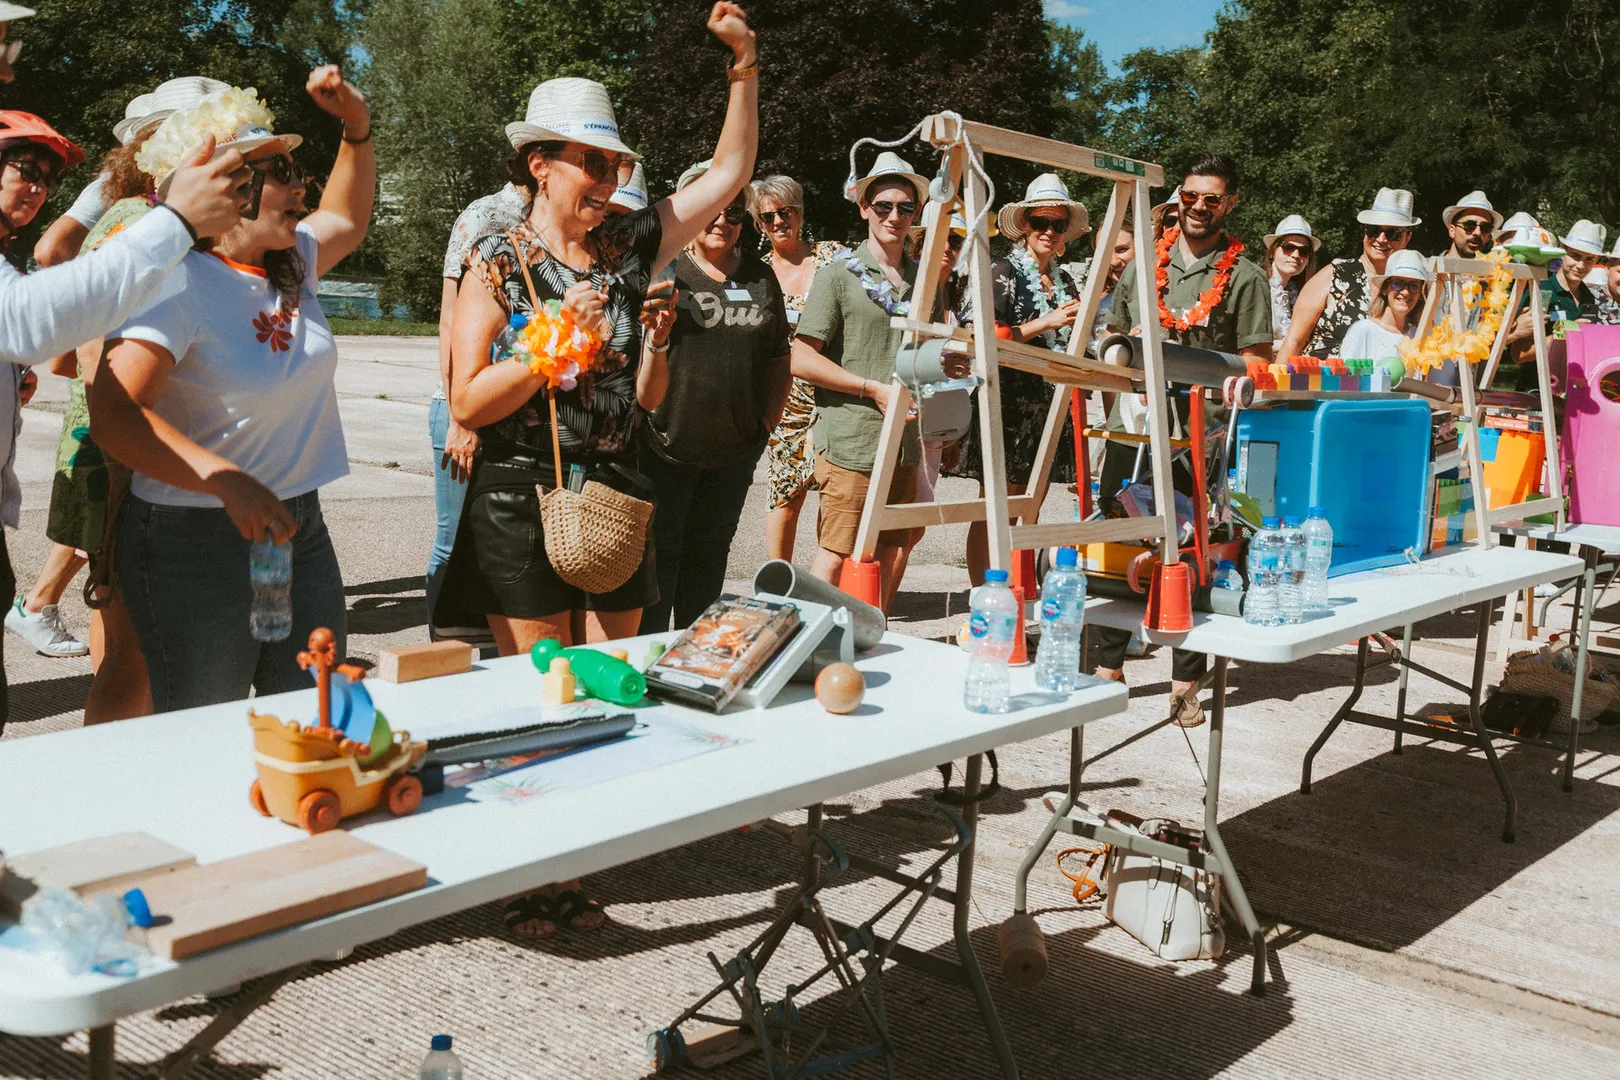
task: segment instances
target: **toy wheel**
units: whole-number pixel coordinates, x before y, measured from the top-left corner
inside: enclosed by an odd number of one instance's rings
[[[260,815],[268,817],[271,813],[266,802],[260,782],[255,778],[250,787],[249,796],[250,804]]]
[[[339,822],[341,817],[339,800],[333,792],[323,789],[307,793],[299,802],[297,819],[299,825],[312,835],[333,829]]]
[[[396,816],[403,816],[411,813],[419,806],[423,796],[422,782],[415,775],[401,775],[390,781],[385,793],[385,801],[390,812]]]
[[[679,1028],[654,1030],[648,1034],[645,1041],[646,1056],[652,1061],[654,1073],[686,1063],[687,1058],[685,1042]]]

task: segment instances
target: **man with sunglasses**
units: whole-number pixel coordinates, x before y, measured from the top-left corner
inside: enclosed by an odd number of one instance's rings
[[[1482,258],[1492,249],[1494,231],[1500,228],[1503,220],[1483,191],[1475,190],[1444,210],[1441,217],[1452,243],[1443,256],[1451,258],[1472,260]],[[1439,385],[1454,387],[1458,385],[1456,360],[1446,360],[1428,376],[1429,381]],[[1437,299],[1435,322],[1450,317],[1451,292],[1443,289]]]
[[[1225,221],[1238,202],[1240,172],[1236,162],[1223,154],[1205,153],[1192,162],[1179,189],[1179,223],[1164,239],[1174,236],[1163,268],[1168,280],[1161,296],[1144,300],[1137,295],[1135,258],[1126,268],[1112,295],[1110,329],[1139,334],[1145,319],[1159,318],[1168,339],[1196,347],[1235,353],[1248,360],[1269,362],[1273,354],[1269,283],[1257,264],[1236,254],[1233,240],[1225,231]],[[1179,726],[1192,727],[1205,722],[1196,687],[1207,667],[1207,655],[1175,649],[1172,655],[1171,720]],[[1091,632],[1098,651],[1096,675],[1124,682],[1123,663],[1131,633],[1097,626]],[[1123,481],[1130,479],[1136,456],[1135,448],[1111,441],[1106,447],[1099,487],[1108,503],[1113,503]],[[1190,495],[1193,477],[1180,465],[1172,471],[1177,490]],[[1117,400],[1109,421],[1110,430],[1123,430]],[[1222,265],[1230,267],[1224,290],[1216,285]],[[1158,257],[1152,253],[1138,252],[1136,258]],[[1179,417],[1184,427],[1188,419],[1183,411]],[[1169,316],[1159,310],[1161,300]],[[1150,476],[1151,463],[1143,462]]]
[[[815,386],[819,417],[813,432],[818,503],[818,548],[811,565],[812,575],[837,585],[844,559],[855,553],[855,542],[893,384],[895,357],[903,336],[889,325],[892,315],[905,314],[918,266],[904,256],[904,245],[929,183],[898,155],[884,151],[866,177],[855,183],[850,193],[869,229],[865,242],[817,271],[798,323],[791,358],[792,374]],[[887,610],[921,530],[887,530],[880,535],[875,557],[881,566],[882,606]],[[891,504],[914,501],[921,447],[915,423],[907,423],[887,501]]]

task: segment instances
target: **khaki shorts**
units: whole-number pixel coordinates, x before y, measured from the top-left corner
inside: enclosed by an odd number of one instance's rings
[[[849,556],[854,554],[858,530],[870,482],[870,473],[846,469],[829,461],[824,453],[816,453],[814,478],[818,489],[818,546],[834,553]],[[889,489],[887,503],[892,504],[913,502],[916,496],[916,466],[898,465]],[[879,537],[879,545],[911,548],[921,539],[923,528],[885,530]]]

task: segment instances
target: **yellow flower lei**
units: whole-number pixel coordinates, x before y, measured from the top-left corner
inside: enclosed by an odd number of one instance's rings
[[[1513,279],[1507,251],[1499,248],[1483,256],[1495,265],[1488,280],[1469,278],[1460,287],[1462,302],[1467,309],[1481,311],[1473,330],[1457,331],[1453,318],[1445,318],[1431,328],[1421,342],[1403,338],[1397,347],[1409,375],[1415,377],[1428,373],[1445,361],[1461,358],[1471,363],[1479,363],[1488,357],[1504,318]],[[1483,295],[1484,305],[1479,307]]]
[[[158,128],[135,155],[135,164],[149,175],[160,180],[172,173],[185,156],[210,134],[220,143],[233,140],[244,127],[271,128],[275,115],[259,98],[255,88],[230,87],[208,94],[192,109],[171,114]]]

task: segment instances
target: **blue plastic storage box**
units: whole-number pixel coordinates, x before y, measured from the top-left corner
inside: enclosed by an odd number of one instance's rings
[[[1329,577],[1404,562],[1409,550],[1421,555],[1427,550],[1431,431],[1430,409],[1424,402],[1403,398],[1387,400],[1337,400],[1290,403],[1240,412],[1237,425],[1238,489],[1256,500],[1265,515],[1305,517],[1311,506],[1323,506],[1334,533],[1334,552]]]

